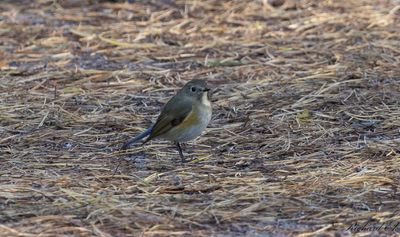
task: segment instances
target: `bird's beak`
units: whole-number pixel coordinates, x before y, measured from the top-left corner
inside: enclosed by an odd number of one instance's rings
[[[203,91],[206,92],[210,91],[210,88],[204,88]]]

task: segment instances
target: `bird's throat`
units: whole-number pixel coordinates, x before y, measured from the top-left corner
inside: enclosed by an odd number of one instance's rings
[[[202,104],[208,107],[211,107],[211,104],[209,99],[208,98],[208,93],[206,92],[204,93],[203,94],[201,100]]]

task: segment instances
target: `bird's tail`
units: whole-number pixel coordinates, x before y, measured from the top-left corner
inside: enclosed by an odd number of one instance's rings
[[[153,126],[150,127],[140,134],[134,137],[129,139],[121,148],[123,150],[127,149],[129,146],[133,144],[142,139],[150,134],[153,128]]]

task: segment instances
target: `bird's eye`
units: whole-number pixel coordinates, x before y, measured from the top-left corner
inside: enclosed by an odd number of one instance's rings
[[[191,91],[194,92],[196,91],[196,88],[195,87],[191,87]]]

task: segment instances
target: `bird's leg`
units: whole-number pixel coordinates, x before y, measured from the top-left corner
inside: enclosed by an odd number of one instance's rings
[[[179,143],[180,142],[176,142],[176,143],[178,150],[181,160],[182,163],[185,163],[185,159],[183,154],[182,149]]]

